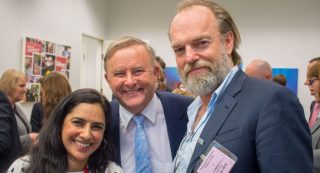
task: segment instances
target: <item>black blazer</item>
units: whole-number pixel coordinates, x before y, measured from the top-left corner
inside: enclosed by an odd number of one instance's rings
[[[44,113],[43,110],[43,106],[41,102],[38,102],[34,104],[32,110],[31,114],[30,123],[32,128],[32,132],[39,132],[42,126],[42,122]]]
[[[160,100],[162,104],[164,111],[167,128],[172,157],[174,158],[179,147],[180,143],[186,132],[188,119],[187,114],[187,108],[194,98],[186,97],[181,95],[175,94],[169,92],[157,91],[156,93]],[[119,103],[115,98],[111,103],[112,117],[111,134],[111,138],[116,148],[116,152],[117,156],[115,162],[121,165],[120,143],[119,128]]]
[[[22,147],[19,136],[17,124],[14,111],[6,95],[1,91],[0,92],[0,171],[1,173],[6,171],[15,159],[17,159],[20,155],[22,151]]]

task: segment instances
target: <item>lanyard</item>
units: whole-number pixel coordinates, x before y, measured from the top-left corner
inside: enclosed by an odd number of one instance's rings
[[[87,164],[84,169],[84,173],[89,173],[89,170]]]

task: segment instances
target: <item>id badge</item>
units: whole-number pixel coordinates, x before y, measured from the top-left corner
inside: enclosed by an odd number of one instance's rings
[[[231,152],[217,142],[216,141],[212,141],[208,148],[203,155],[202,153],[195,169],[197,173],[229,173],[235,164],[237,160],[237,157]]]

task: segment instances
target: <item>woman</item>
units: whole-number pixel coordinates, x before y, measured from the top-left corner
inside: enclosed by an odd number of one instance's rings
[[[314,164],[313,165],[313,172],[316,173],[320,172],[320,120],[319,116],[320,112],[320,87],[319,83],[320,71],[320,62],[317,62],[312,65],[308,71],[307,76],[310,82],[309,83],[309,87],[315,90],[315,103],[312,110],[311,116],[309,120],[309,124],[312,137],[313,157]]]
[[[53,72],[48,75],[43,77],[40,79],[41,89],[41,102],[35,103],[32,110],[30,122],[32,127],[32,132],[39,132],[42,126],[47,119],[53,109],[60,100],[66,96],[71,93],[71,88],[69,83],[66,77],[62,74],[58,72]]]
[[[27,77],[22,72],[12,69],[10,69],[3,73],[3,74],[0,80],[1,80],[1,85],[0,87],[2,91],[6,93],[12,106],[14,110],[17,123],[18,127],[18,130],[23,151],[21,152],[24,153],[28,152],[32,144],[33,144],[37,141],[36,139],[38,135],[38,133],[31,133],[31,127],[29,122],[26,116],[23,111],[16,103],[22,101],[26,92],[26,87]]]
[[[4,172],[10,165],[20,154],[22,150],[22,147],[20,141],[19,136],[16,119],[15,118],[14,111],[10,103],[6,94],[0,89],[0,142],[0,172]]]
[[[19,172],[32,173],[44,172],[47,173],[56,173],[75,172],[106,173],[123,172],[120,167],[110,161],[114,155],[114,149],[111,144],[109,130],[111,121],[110,106],[106,98],[93,89],[81,89],[72,93],[63,99],[55,108],[41,130],[39,136],[39,142],[31,151],[30,156],[26,156],[15,161],[8,170],[8,172],[21,173]]]

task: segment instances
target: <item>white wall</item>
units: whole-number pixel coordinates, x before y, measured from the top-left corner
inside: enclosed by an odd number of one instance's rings
[[[174,14],[175,6],[180,0],[82,0],[0,0],[0,19],[1,23],[0,32],[0,55],[1,59],[0,68],[0,73],[9,68],[21,69],[22,37],[27,35],[71,46],[72,50],[70,81],[73,89],[80,89],[80,63],[77,59],[81,57],[81,34],[84,33],[108,40],[112,40],[125,35],[132,35],[149,41],[155,49],[157,54],[164,58],[168,66],[176,66],[175,60],[167,35],[168,26]],[[307,118],[309,115],[309,105],[312,98],[309,94],[307,87],[303,85],[306,71],[306,65],[309,59],[320,55],[319,43],[320,37],[320,9],[320,0],[270,0],[266,1],[258,0],[217,0],[231,13],[239,28],[242,38],[242,44],[240,48],[240,52],[243,58],[244,66],[254,58],[259,57],[269,61],[273,67],[299,67],[298,96],[305,109]]]
[[[71,46],[71,61],[70,82],[73,90],[80,88],[80,67],[81,47],[81,37],[83,33],[102,38],[107,38],[106,21],[107,1],[103,0],[0,0],[0,19],[1,23],[0,32],[1,36],[0,43],[0,55],[1,59],[0,68],[0,75],[8,68],[22,69],[21,61],[22,57],[22,40],[23,36],[29,36]],[[29,115],[32,104],[22,104],[27,114]]]
[[[242,55],[244,66],[253,59],[258,57],[267,60],[275,68],[295,67],[299,69],[298,84],[298,96],[305,110],[306,117],[309,117],[309,108],[312,98],[309,94],[308,88],[302,84],[305,80],[306,68],[309,59],[320,56],[319,42],[320,38],[320,22],[318,22],[320,17],[320,0],[270,0],[266,1],[258,0],[242,0],[238,1],[230,0],[216,0],[230,12],[239,28],[242,38],[242,44],[240,48],[240,54]],[[108,13],[108,17],[110,25],[108,25],[109,37],[116,38],[127,34],[150,40],[150,44],[155,48],[157,54],[164,58],[168,66],[176,66],[175,59],[170,46],[167,35],[167,30],[172,17],[174,13],[174,9],[178,0],[157,1],[143,0],[128,1],[122,0],[112,0],[109,5],[113,6]]]
[[[8,0],[0,0],[0,19],[1,23],[0,32],[0,74],[2,74],[6,69],[11,68],[21,69],[21,56],[22,40],[21,36],[22,30],[22,1]]]

